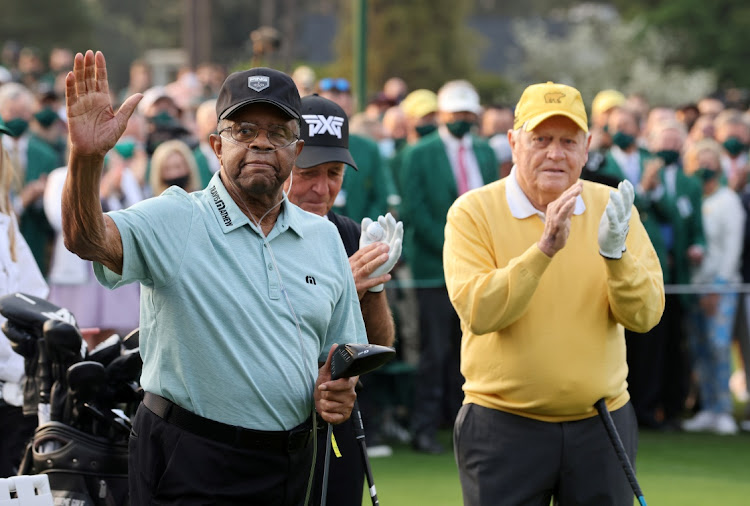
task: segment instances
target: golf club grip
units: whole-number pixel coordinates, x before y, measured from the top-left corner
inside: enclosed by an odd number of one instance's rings
[[[333,429],[333,425],[329,422],[327,428],[326,445],[324,463],[323,476],[322,480],[321,503],[320,501],[321,506],[326,506],[327,496],[328,482],[329,468],[330,462],[331,442]]]
[[[636,497],[642,506],[646,506],[645,500],[635,475],[634,470],[630,462],[621,439],[614,424],[604,398],[602,398],[594,404],[598,412],[608,434],[610,440],[620,461],[624,471]]]

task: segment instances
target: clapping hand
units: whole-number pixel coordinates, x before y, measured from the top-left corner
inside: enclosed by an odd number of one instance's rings
[[[618,186],[618,192],[610,191],[610,197],[604,212],[601,217],[598,234],[599,250],[601,255],[610,259],[620,259],[626,249],[625,242],[629,229],[629,221],[631,216],[634,199],[634,190],[632,184],[626,180],[622,180]]]
[[[374,278],[389,273],[394,267],[401,255],[403,235],[403,226],[402,222],[398,221],[389,213],[385,216],[379,216],[376,222],[367,217],[362,220],[361,226],[360,249],[376,242],[384,243],[389,246],[387,259],[368,276]],[[384,286],[382,283],[369,289],[372,292],[379,292],[383,290]]]

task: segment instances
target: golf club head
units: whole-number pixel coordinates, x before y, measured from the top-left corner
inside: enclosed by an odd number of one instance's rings
[[[395,357],[395,349],[380,345],[352,343],[338,346],[333,353],[331,361],[331,379],[334,380],[341,378],[361,375],[377,369]]]
[[[139,328],[136,328],[125,336],[122,340],[122,343],[125,349],[134,349],[139,348]]]
[[[22,356],[27,360],[31,360],[35,359],[37,350],[37,337],[27,328],[19,326],[7,319],[2,325],[2,331],[8,339],[14,352]]]
[[[125,351],[106,366],[106,372],[110,383],[120,383],[134,381],[139,381],[143,363],[138,349]]]
[[[66,384],[66,374],[69,367],[74,364],[82,360],[82,337],[79,329],[75,326],[68,323],[56,320],[48,320],[43,326],[43,334],[47,349],[48,358],[53,370],[53,380],[62,382]]]
[[[106,371],[103,365],[94,361],[83,361],[70,366],[67,372],[67,380],[69,388],[69,394],[72,394],[77,403],[92,402],[96,395],[106,380]]]
[[[50,319],[65,321],[74,325],[76,324],[75,317],[66,309],[55,305],[41,298],[18,292],[0,297],[0,314],[16,325],[28,329],[38,338],[42,336],[42,328],[45,322]]]
[[[94,361],[106,366],[122,354],[122,340],[118,334],[113,334],[105,340],[100,343],[90,351],[86,359],[90,361]]]

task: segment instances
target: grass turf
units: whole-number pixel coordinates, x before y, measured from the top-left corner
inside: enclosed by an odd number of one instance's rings
[[[642,431],[640,435],[637,476],[649,506],[750,506],[750,435],[723,436],[677,433],[663,433]],[[462,504],[460,487],[456,465],[451,450],[440,456],[424,455],[413,452],[409,447],[396,445],[392,457],[370,459],[380,503],[385,506],[454,506]],[[440,432],[440,440],[450,449],[450,433]],[[367,506],[372,503],[366,491],[362,504]]]

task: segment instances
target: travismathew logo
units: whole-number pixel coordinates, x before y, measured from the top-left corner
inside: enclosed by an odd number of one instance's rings
[[[210,192],[213,198],[214,203],[221,216],[224,223],[226,227],[232,226],[232,221],[227,212],[225,203],[224,202],[219,195],[215,185],[211,187]]]
[[[310,114],[312,115],[303,115],[303,118],[309,126],[309,136],[313,137],[317,134],[329,134],[335,136],[339,139],[343,138],[341,128],[344,122],[344,118],[336,116],[327,116]]]

